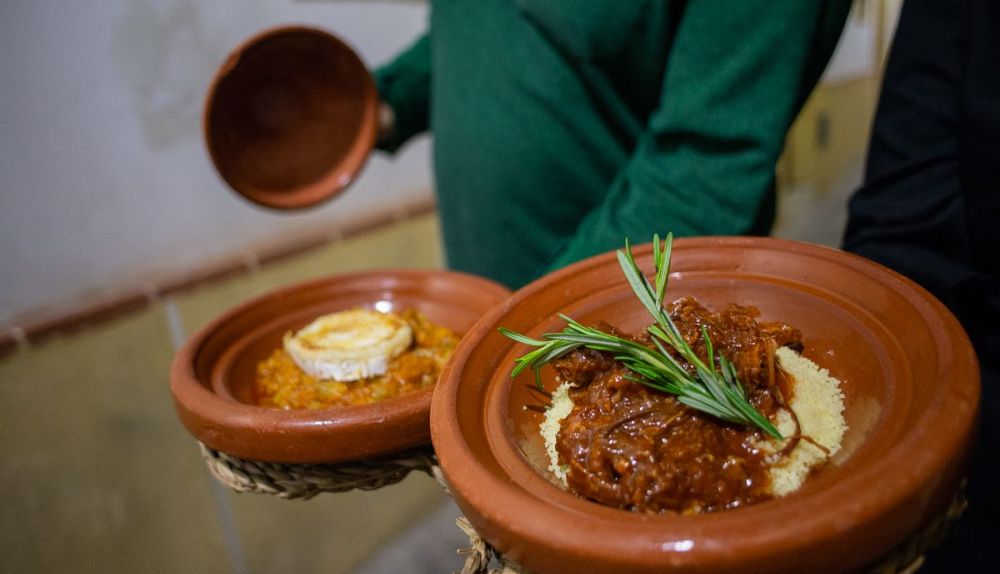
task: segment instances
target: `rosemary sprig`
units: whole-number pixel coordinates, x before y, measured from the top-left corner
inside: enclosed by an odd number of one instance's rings
[[[627,238],[624,249],[617,252],[618,262],[631,288],[655,321],[648,329],[655,349],[586,326],[564,315],[559,316],[568,324],[561,332],[544,334],[541,341],[500,327],[500,332],[513,340],[537,348],[515,360],[512,376],[517,376],[527,368],[534,369],[537,387],[542,387],[539,371],[542,366],[580,347],[611,353],[635,375],[631,380],[676,396],[681,403],[729,422],[755,426],[777,439],[783,438],[777,428],[750,403],[732,362],[714,348],[706,328],[702,326],[701,335],[706,347],[706,361],[702,360],[685,340],[663,305],[668,278],[673,234],[668,234],[662,245],[658,234],[653,237],[653,255],[655,266],[654,282],[650,283],[636,264]],[[689,374],[668,349],[672,349],[695,370],[695,375]]]

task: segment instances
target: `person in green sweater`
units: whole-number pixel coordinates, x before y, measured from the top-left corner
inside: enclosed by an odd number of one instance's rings
[[[427,34],[374,75],[381,98],[393,114],[392,128],[378,146],[391,153],[416,134],[430,129],[434,136],[434,165],[438,202],[448,267],[491,278],[516,288],[553,269],[620,246],[626,236],[638,243],[671,230],[676,236],[766,234],[774,218],[774,168],[790,124],[820,76],[836,44],[850,6],[850,0],[476,0],[434,0]]]

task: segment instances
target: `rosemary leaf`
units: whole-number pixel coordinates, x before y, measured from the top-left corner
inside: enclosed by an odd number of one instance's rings
[[[617,251],[617,259],[628,284],[655,322],[648,328],[654,348],[586,326],[567,316],[559,315],[567,324],[561,332],[544,334],[541,339],[535,339],[500,327],[499,332],[515,341],[536,348],[515,360],[512,376],[516,376],[527,368],[534,369],[537,387],[542,388],[539,371],[542,366],[580,347],[611,353],[636,376],[628,379],[659,391],[675,395],[682,404],[732,423],[756,426],[774,438],[783,438],[777,428],[750,403],[732,362],[715,349],[707,329],[702,325],[701,336],[706,348],[706,361],[702,360],[688,343],[663,306],[668,280],[672,247],[672,233],[661,243],[658,235],[654,235],[653,253],[655,276],[652,284],[641,271],[636,263],[627,238],[623,250]],[[695,375],[690,374],[673,354],[693,367]]]

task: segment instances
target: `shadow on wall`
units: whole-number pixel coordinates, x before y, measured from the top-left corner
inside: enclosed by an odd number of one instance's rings
[[[179,0],[169,3],[154,3],[147,0],[131,0],[116,24],[112,39],[112,53],[114,68],[132,92],[132,102],[141,123],[145,139],[153,150],[168,148],[200,131],[202,101],[204,97],[199,88],[208,84],[215,71],[215,67],[225,55],[227,47],[209,33],[195,0]]]

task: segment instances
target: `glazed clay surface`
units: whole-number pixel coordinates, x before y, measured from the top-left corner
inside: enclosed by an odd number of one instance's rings
[[[177,353],[171,370],[171,389],[181,422],[200,442],[234,456],[259,461],[293,463],[326,463],[369,458],[429,443],[429,412],[432,388],[365,405],[319,409],[283,410],[254,406],[250,391],[258,362],[281,346],[284,333],[299,329],[320,315],[361,306],[382,311],[416,308],[432,321],[461,334],[467,332],[480,317],[509,294],[507,289],[486,279],[455,272],[431,270],[382,270],[335,276],[288,287],[247,302],[227,312],[192,336]]]
[[[842,452],[798,491],[786,497],[735,510],[695,516],[642,515],[599,505],[565,492],[550,475],[538,426],[542,416],[524,406],[540,404],[530,372],[511,380],[512,361],[527,349],[496,332],[500,326],[534,337],[563,328],[558,312],[586,323],[601,319],[627,332],[638,332],[651,321],[629,288],[612,253],[589,259],[529,284],[484,317],[459,345],[435,392],[431,418],[433,444],[457,502],[481,534],[513,560],[536,572],[845,572],[877,560],[943,508],[959,484],[971,440],[979,396],[978,368],[971,346],[957,322],[937,300],[910,281],[865,259],[823,247],[765,238],[700,238],[675,241],[667,301],[689,294],[717,309],[731,302],[759,307],[762,320],[780,320],[803,331],[804,354],[843,382],[848,429]],[[640,267],[652,275],[651,244],[635,250]],[[552,371],[546,368],[541,373],[548,390],[554,389]]]
[[[264,206],[279,209],[305,208],[335,197],[355,179],[364,165],[376,139],[378,95],[369,72],[355,52],[341,40],[321,30],[301,27],[282,27],[266,31],[248,40],[234,51],[218,71],[208,93],[204,118],[205,139],[210,156],[223,179],[236,191],[251,201]]]

